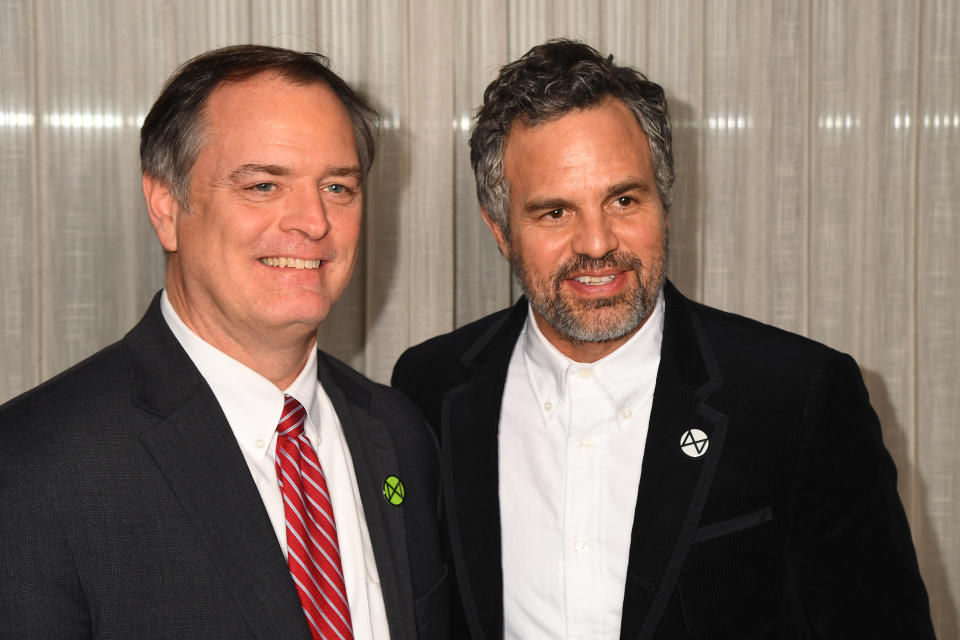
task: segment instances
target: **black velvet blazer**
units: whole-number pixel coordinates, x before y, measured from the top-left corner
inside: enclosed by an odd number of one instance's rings
[[[691,302],[667,282],[662,351],[645,450],[629,554],[621,633],[623,640],[706,638],[933,638],[927,595],[919,573],[908,524],[896,489],[896,469],[881,440],[881,430],[855,362],[850,357],[799,336]],[[407,350],[395,367],[392,383],[418,403],[441,439],[441,463],[448,535],[465,623],[464,636],[493,640],[503,637],[503,614],[497,437],[501,400],[510,357],[528,310],[523,299],[516,306]],[[710,438],[706,454],[693,458],[681,451],[684,434],[694,427]]]

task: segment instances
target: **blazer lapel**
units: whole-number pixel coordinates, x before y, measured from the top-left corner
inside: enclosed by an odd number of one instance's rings
[[[698,524],[723,446],[727,427],[727,417],[706,404],[709,395],[722,385],[722,378],[713,361],[708,342],[687,302],[668,282],[665,288],[666,314],[660,364],[645,449],[630,549],[620,638],[641,640],[653,637],[658,623],[671,597]],[[709,437],[707,451],[699,457],[688,456],[680,446],[688,429],[699,429]]]
[[[167,327],[160,312],[158,295],[142,322],[124,338],[132,364],[136,402],[161,418],[156,425],[140,434],[141,441],[156,463],[196,529],[197,543],[205,549],[255,636],[265,640],[276,637],[309,639],[309,632],[281,550],[258,491],[227,421],[211,390]]]
[[[685,299],[669,282],[665,284],[666,314],[661,360],[647,438],[629,556],[621,632],[622,639],[650,639],[671,596],[696,529],[723,446],[727,425],[726,416],[710,407],[705,401],[723,384],[707,340]],[[488,331],[461,360],[468,381],[447,393],[442,410],[442,459],[446,507],[458,583],[472,638],[502,639],[503,619],[498,457],[498,431],[501,403],[509,360],[526,316],[526,302],[522,298],[507,317]],[[706,454],[699,457],[688,457],[680,447],[684,435],[691,427],[705,432],[710,440]]]
[[[465,614],[473,639],[498,639],[503,637],[503,597],[498,469],[498,432],[501,403],[510,357],[526,316],[526,302],[522,298],[510,313],[488,331],[460,360],[468,381],[448,391],[442,407],[441,460],[445,501],[452,551]]]
[[[399,466],[387,425],[368,411],[370,392],[342,375],[337,375],[321,351],[318,358],[318,378],[331,401],[341,423],[353,463],[365,519],[371,540],[391,635],[398,637],[416,637],[415,605],[408,559],[403,510],[390,506],[382,495],[384,479],[398,470]]]

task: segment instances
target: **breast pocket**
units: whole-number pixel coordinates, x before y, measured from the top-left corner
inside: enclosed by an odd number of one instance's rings
[[[415,602],[415,609],[419,640],[448,640],[450,636],[450,611],[451,601],[449,571],[445,565],[443,573],[439,581]]]
[[[785,570],[783,537],[775,521],[772,507],[762,509],[699,528],[691,545],[678,586],[688,632],[694,638],[734,637],[749,638],[776,625],[780,616]]]

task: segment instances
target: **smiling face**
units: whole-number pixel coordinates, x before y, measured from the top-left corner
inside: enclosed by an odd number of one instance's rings
[[[657,189],[646,136],[629,109],[621,101],[610,98],[592,108],[570,112],[558,119],[534,126],[515,123],[508,136],[504,153],[504,173],[510,189],[509,238],[484,214],[503,253],[509,257],[516,275],[530,301],[540,330],[560,351],[577,361],[592,362],[615,350],[637,331],[652,311],[662,284],[666,257],[667,220]]]
[[[356,261],[362,213],[361,178],[352,125],[346,109],[330,88],[323,84],[297,85],[275,74],[261,74],[245,80],[225,83],[212,92],[204,112],[205,140],[191,173],[189,212],[180,210],[167,186],[145,176],[144,185],[152,221],[162,245],[169,253],[166,288],[172,303],[186,324],[208,342],[245,363],[244,353],[287,343],[309,341],[347,285]]]

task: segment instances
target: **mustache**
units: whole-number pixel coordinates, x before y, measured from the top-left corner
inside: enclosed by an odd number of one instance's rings
[[[599,258],[594,258],[582,254],[572,257],[563,263],[553,272],[552,277],[556,285],[565,280],[575,273],[585,271],[591,271],[612,268],[634,271],[640,276],[643,266],[642,261],[635,255],[621,251],[613,251]]]

